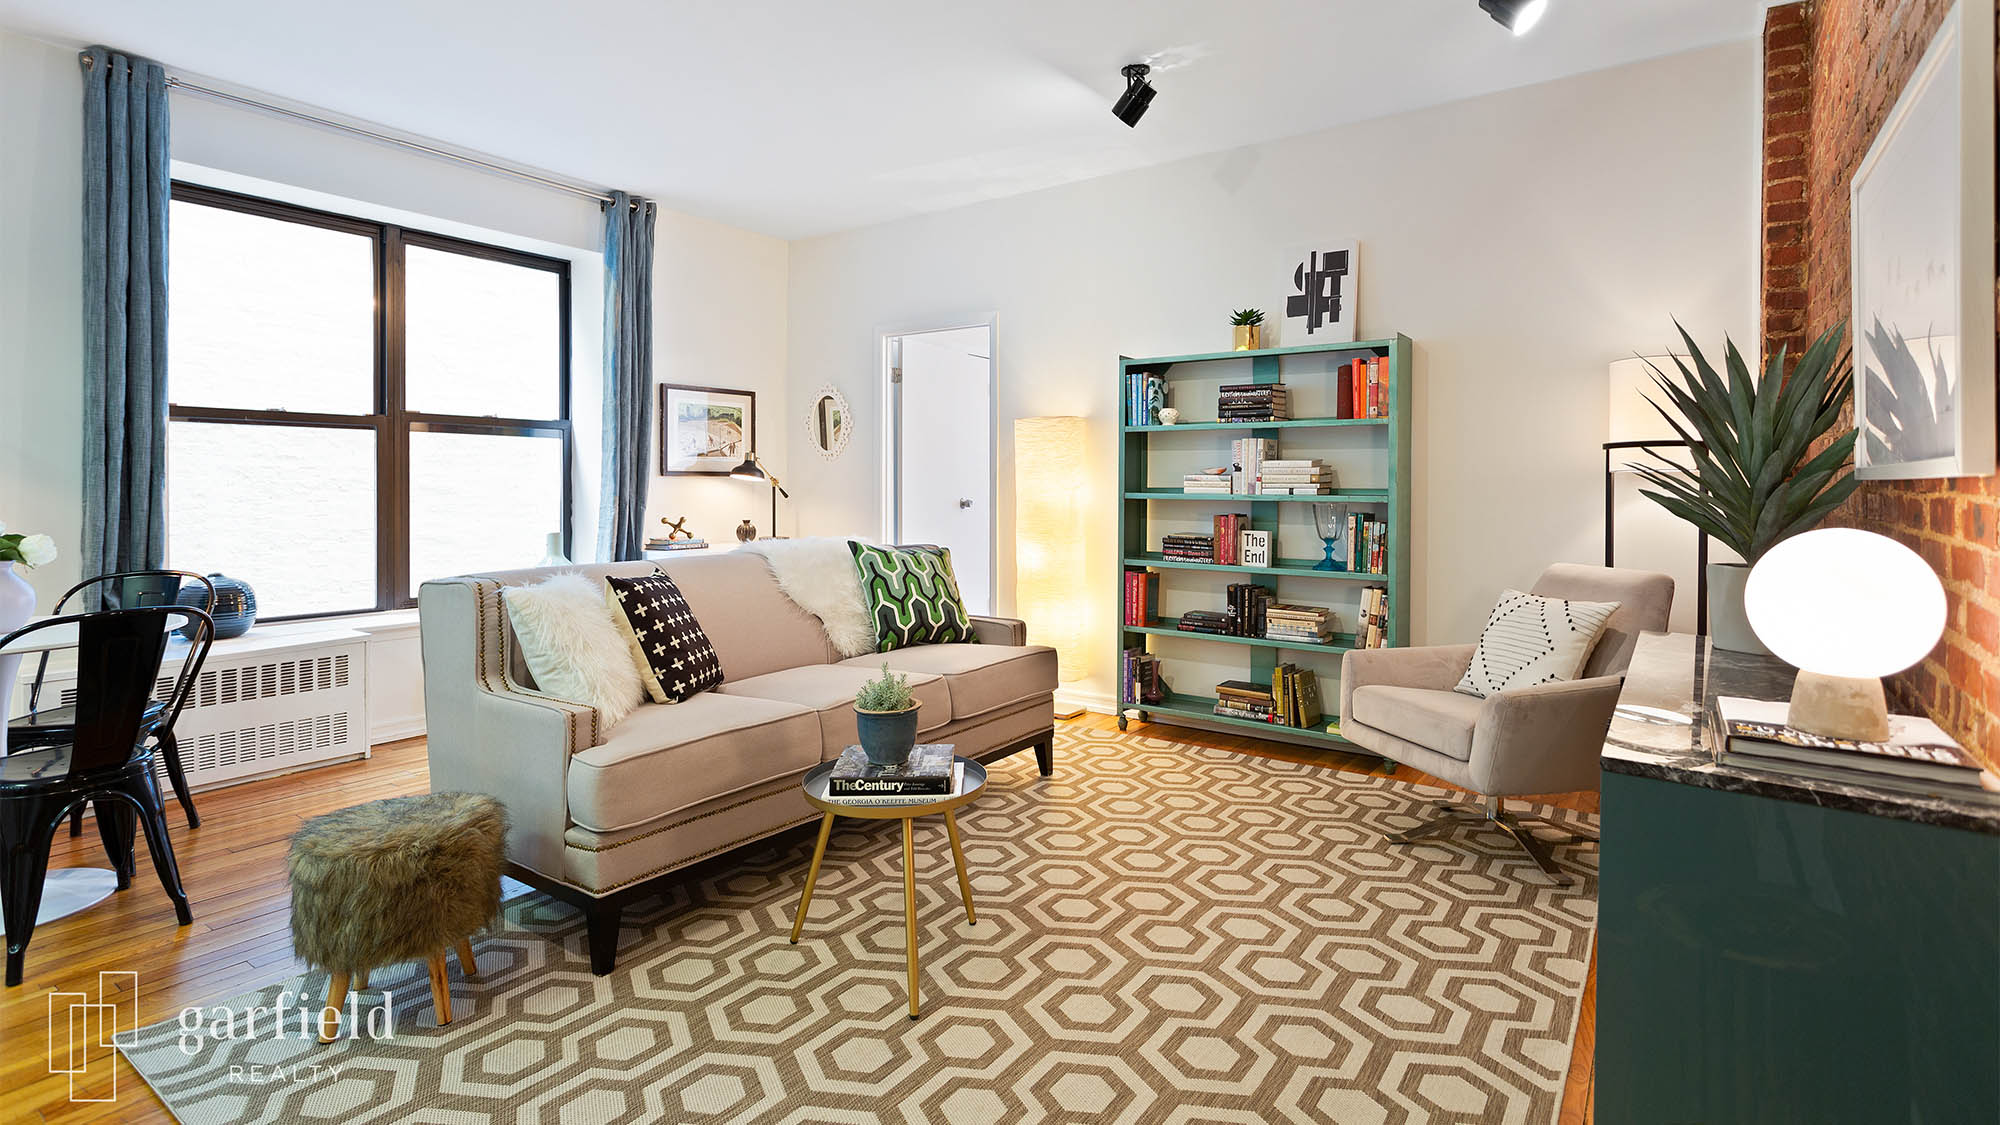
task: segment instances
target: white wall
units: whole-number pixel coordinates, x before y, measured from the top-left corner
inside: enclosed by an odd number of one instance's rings
[[[1755,339],[1759,69],[1755,45],[1747,41],[1240,150],[792,244],[789,379],[798,396],[830,379],[850,397],[859,426],[844,458],[817,470],[798,490],[802,533],[868,532],[880,526],[878,335],[995,317],[1000,553],[996,584],[1003,613],[1013,606],[1011,420],[1023,416],[1077,414],[1090,418],[1093,478],[1078,484],[1092,500],[1092,692],[1108,693],[1114,670],[1116,357],[1226,349],[1231,308],[1282,309],[1293,249],[1346,237],[1362,242],[1359,322],[1364,338],[1404,333],[1416,340],[1413,629],[1419,643],[1470,638],[1502,585],[1529,583],[1550,560],[1602,561],[1601,457],[1610,360],[1666,348],[1676,315],[1704,340]]]
[[[74,53],[0,32],[0,190],[0,518],[11,530],[48,533],[56,539],[61,556],[51,565],[25,573],[46,605],[77,579],[81,523],[81,77]]]

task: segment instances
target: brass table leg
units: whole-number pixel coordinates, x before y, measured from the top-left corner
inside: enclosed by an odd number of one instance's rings
[[[319,1027],[318,1038],[320,1043],[330,1043],[337,1037],[339,1029],[339,1012],[346,999],[349,990],[350,976],[346,973],[332,973],[330,977],[326,1003],[319,1015]]]
[[[962,851],[961,839],[955,817],[955,810],[947,809],[944,814],[963,904],[966,911],[968,924],[976,925],[977,921],[973,905],[968,877]]]
[[[831,828],[835,819],[833,813],[827,811],[823,816],[813,857],[798,908],[789,941],[794,944],[798,942],[829,838]]]
[[[905,817],[901,820],[902,828],[906,917],[906,937],[910,1020],[916,1020],[919,1015],[918,937],[915,886],[913,834],[913,819]]]

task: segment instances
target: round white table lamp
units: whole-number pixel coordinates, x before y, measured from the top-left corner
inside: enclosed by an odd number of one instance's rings
[[[1935,572],[1915,551],[1885,536],[1853,529],[1821,529],[1789,538],[1769,550],[1752,569],[1745,588],[1745,613],[1755,634],[1780,658],[1798,668],[1787,721],[1799,730],[1855,741],[1884,741],[1890,734],[1881,678],[1917,664],[1941,637],[1946,617],[1945,593]]]

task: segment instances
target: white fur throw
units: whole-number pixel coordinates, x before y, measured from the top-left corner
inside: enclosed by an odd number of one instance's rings
[[[539,690],[562,699],[590,705],[599,712],[601,731],[616,725],[644,700],[643,687],[627,645],[606,604],[605,582],[576,573],[557,574],[536,584],[503,589],[503,602],[526,663]]]
[[[771,568],[783,593],[821,621],[832,643],[844,658],[876,652],[875,629],[847,538],[813,537],[783,540],[757,540],[739,549],[762,556]]]

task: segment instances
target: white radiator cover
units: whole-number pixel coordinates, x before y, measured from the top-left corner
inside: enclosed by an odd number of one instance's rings
[[[191,790],[245,781],[369,754],[370,733],[367,681],[368,635],[351,629],[308,632],[278,629],[214,643],[175,728],[181,758]],[[68,705],[76,696],[74,671],[51,669],[42,692],[45,703],[52,694]],[[170,691],[179,673],[182,651],[170,651],[157,688],[160,698]],[[23,667],[23,682],[34,674],[31,662]],[[164,785],[164,760],[155,763]]]

